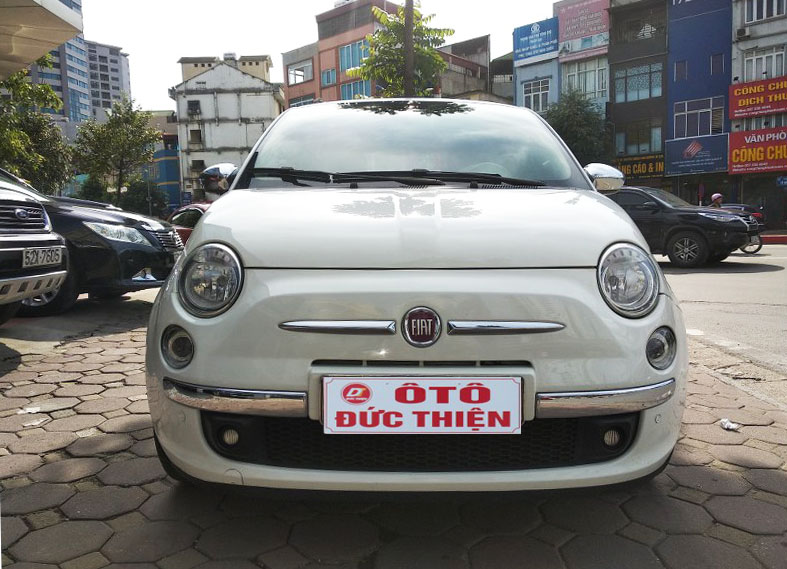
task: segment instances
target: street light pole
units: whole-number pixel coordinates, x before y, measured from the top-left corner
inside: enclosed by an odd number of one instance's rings
[[[414,76],[414,42],[413,37],[414,29],[414,15],[413,0],[406,0],[405,5],[404,55],[405,62],[404,77],[404,95],[407,97],[415,97]]]

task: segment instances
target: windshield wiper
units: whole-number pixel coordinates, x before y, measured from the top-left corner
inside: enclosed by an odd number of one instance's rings
[[[290,167],[281,167],[277,168],[269,167],[253,168],[252,175],[259,177],[276,177],[280,178],[284,181],[300,186],[308,186],[310,185],[299,182],[302,180],[331,183],[331,173],[329,172],[310,170],[301,170]]]
[[[539,187],[547,185],[544,181],[539,180],[508,177],[493,173],[471,172],[438,171],[415,169],[412,173],[436,178],[444,181],[461,182],[479,182],[494,185],[529,186],[535,186]]]
[[[252,171],[254,176],[278,177],[285,181],[301,186],[309,186],[299,182],[303,180],[327,183],[346,183],[392,181],[410,186],[433,185],[445,185],[439,179],[421,176],[415,176],[410,173],[376,172],[333,172],[310,170],[301,170],[289,167],[271,168],[256,168]]]
[[[525,179],[502,176],[498,174],[489,173],[471,172],[438,171],[422,169],[415,169],[406,171],[392,171],[343,173],[343,175],[391,176],[389,177],[416,176],[446,182],[470,182],[472,188],[474,184],[481,183],[492,185],[529,186],[541,187],[547,184],[540,180]]]

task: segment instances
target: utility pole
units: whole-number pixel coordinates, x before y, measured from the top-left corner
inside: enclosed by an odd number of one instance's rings
[[[414,48],[413,31],[414,27],[413,4],[413,0],[406,0],[405,5],[405,20],[404,43],[404,57],[405,61],[404,78],[404,95],[407,97],[415,97],[414,78]]]

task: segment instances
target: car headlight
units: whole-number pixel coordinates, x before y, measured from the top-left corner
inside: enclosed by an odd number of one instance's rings
[[[141,233],[137,229],[121,225],[117,225],[89,222],[84,222],[87,227],[96,233],[107,239],[116,241],[125,242],[143,245],[152,246],[151,242]]]
[[[602,255],[599,263],[597,276],[600,290],[607,304],[616,312],[624,317],[635,318],[644,316],[653,310],[657,303],[660,285],[659,272],[651,256],[635,245],[626,243],[619,243],[609,247]]]
[[[213,317],[227,310],[236,299],[241,289],[243,276],[242,268],[239,259],[232,249],[216,242],[198,246],[186,259],[180,272],[178,292],[181,303],[192,314],[201,318]]]
[[[711,212],[699,212],[699,215],[703,217],[717,221],[728,223],[738,220],[743,221],[740,216],[728,214]]]

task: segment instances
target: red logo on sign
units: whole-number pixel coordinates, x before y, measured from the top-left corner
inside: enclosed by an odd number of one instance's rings
[[[345,386],[342,391],[342,397],[345,402],[352,404],[363,404],[369,401],[372,395],[370,388],[364,384],[358,383],[353,383]]]
[[[403,323],[403,332],[406,340],[412,345],[418,347],[426,347],[435,343],[440,336],[441,326],[440,319],[436,312],[431,309],[424,307],[419,307],[411,310],[405,315]]]

